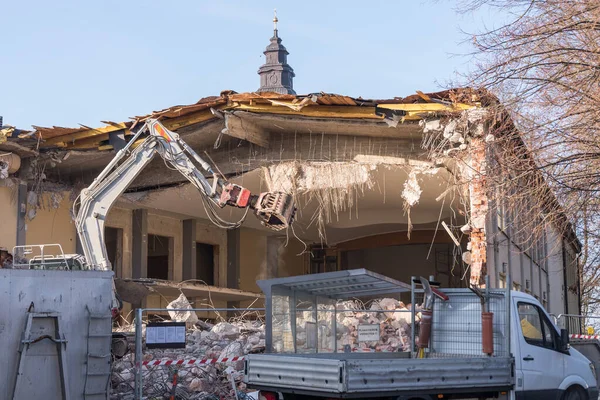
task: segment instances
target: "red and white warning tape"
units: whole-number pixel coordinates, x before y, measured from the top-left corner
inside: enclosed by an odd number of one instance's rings
[[[589,339],[600,340],[600,335],[588,335],[576,334],[572,334],[571,333],[570,338],[575,339]]]
[[[233,362],[245,360],[243,356],[240,357],[233,357],[229,358],[225,357],[209,359],[191,359],[169,360],[162,360],[146,361],[142,362],[142,366],[158,366],[181,365],[194,365],[211,364]]]

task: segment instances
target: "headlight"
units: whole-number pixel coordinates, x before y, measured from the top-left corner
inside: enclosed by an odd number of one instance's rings
[[[593,375],[596,380],[597,380],[596,369],[593,363],[589,363],[589,366]]]

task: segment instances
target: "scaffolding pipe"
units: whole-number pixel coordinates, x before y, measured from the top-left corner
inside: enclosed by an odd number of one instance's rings
[[[142,362],[142,319],[143,309],[138,307],[135,314],[135,379],[135,396],[136,400],[141,400],[143,392],[142,387],[142,368],[141,370]]]

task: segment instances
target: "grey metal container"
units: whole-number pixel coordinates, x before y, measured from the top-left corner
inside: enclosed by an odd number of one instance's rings
[[[595,368],[598,381],[600,381],[600,341],[596,339],[570,339],[570,345],[575,349],[581,353],[593,363]]]
[[[68,396],[62,395],[57,345],[46,339],[31,344],[23,361],[22,373],[15,395],[17,399],[83,399],[86,379],[88,354],[110,353],[111,333],[110,309],[112,290],[112,271],[25,270],[7,269],[0,269],[0,300],[3,304],[0,308],[0,345],[4,359],[2,363],[4,367],[0,369],[0,399],[10,399],[16,377],[19,359],[18,353],[29,308],[33,302],[33,310],[37,313],[51,312],[60,314],[61,329],[67,342],[66,347],[66,375],[68,379]],[[109,317],[93,324],[96,337],[88,343],[89,314]],[[32,339],[44,334],[54,335],[43,322],[32,330]],[[92,384],[99,390],[106,386],[107,378],[97,383],[88,381],[88,390]],[[106,398],[106,394],[94,398]]]

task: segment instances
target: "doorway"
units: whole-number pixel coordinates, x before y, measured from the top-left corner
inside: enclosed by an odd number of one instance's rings
[[[217,247],[209,244],[197,242],[196,245],[196,276],[198,280],[202,281],[208,285],[214,285],[215,253]]]
[[[148,252],[147,273],[147,277],[155,279],[169,280],[173,255],[172,246],[173,248],[173,238],[157,235],[148,234]]]

